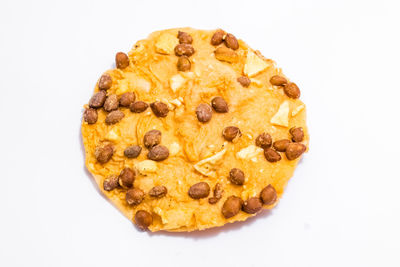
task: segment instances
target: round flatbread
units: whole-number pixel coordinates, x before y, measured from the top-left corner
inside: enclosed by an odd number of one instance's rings
[[[146,39],[138,41],[128,54],[120,52],[116,55],[116,68],[103,73],[96,85],[94,94],[85,108],[82,124],[82,134],[86,155],[86,167],[93,175],[101,191],[121,212],[141,229],[175,231],[191,231],[221,226],[229,222],[242,221],[257,214],[263,208],[269,209],[275,206],[302,155],[307,149],[309,137],[306,125],[305,105],[299,100],[300,91],[297,85],[284,76],[273,60],[266,58],[233,35],[220,30],[209,31],[182,28],[154,32]]]

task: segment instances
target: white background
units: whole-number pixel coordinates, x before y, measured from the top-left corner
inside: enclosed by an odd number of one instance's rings
[[[0,266],[279,266],[400,266],[400,173],[399,66],[400,62],[399,15],[399,1],[207,1],[96,1],[1,1],[0,5]],[[266,56],[277,61],[287,75],[301,87],[303,101],[308,105],[308,123],[311,135],[310,151],[304,157],[278,206],[270,214],[264,213],[245,222],[203,232],[176,234],[140,232],[109,203],[98,192],[85,168],[80,133],[81,108],[89,99],[96,81],[103,71],[114,67],[114,56],[117,51],[128,51],[135,42],[155,30],[180,26],[189,26],[202,29],[222,28],[233,33]]]

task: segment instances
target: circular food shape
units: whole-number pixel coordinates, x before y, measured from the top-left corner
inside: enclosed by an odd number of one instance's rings
[[[154,32],[148,38],[138,41],[128,53],[118,52],[115,56],[115,68],[100,75],[93,94],[83,112],[82,132],[87,168],[106,197],[141,230],[181,232],[206,229],[237,221],[243,221],[265,209],[271,209],[276,205],[302,156],[308,149],[309,136],[306,124],[305,106],[300,99],[300,87],[283,74],[274,61],[265,57],[232,34],[220,29],[209,31],[181,28]]]

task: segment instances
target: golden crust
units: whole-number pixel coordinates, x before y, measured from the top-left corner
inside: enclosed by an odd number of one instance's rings
[[[308,146],[308,134],[304,104],[298,99],[288,98],[280,87],[271,86],[269,79],[274,75],[283,75],[272,60],[266,60],[268,67],[253,75],[251,85],[246,89],[237,82],[238,77],[244,75],[247,52],[252,51],[243,41],[239,40],[240,48],[234,51],[240,56],[237,63],[222,62],[215,58],[214,51],[216,47],[209,44],[214,31],[205,31],[188,28],[182,28],[155,32],[146,39],[137,42],[129,53],[130,65],[123,70],[115,69],[107,71],[112,77],[113,83],[107,94],[121,94],[125,92],[134,92],[137,99],[149,103],[160,100],[168,104],[170,109],[167,117],[163,118],[156,117],[149,109],[142,113],[133,113],[127,108],[119,108],[126,115],[121,121],[113,125],[104,124],[107,113],[103,109],[98,109],[98,121],[94,124],[82,123],[82,133],[86,156],[86,166],[93,175],[101,191],[128,219],[133,220],[135,212],[141,209],[149,211],[153,216],[153,224],[148,228],[152,231],[166,230],[175,232],[199,230],[223,225],[229,222],[242,221],[253,215],[242,212],[226,220],[221,213],[221,208],[227,196],[236,195],[245,200],[250,197],[257,196],[265,186],[272,184],[280,197],[299,160],[288,161],[283,152],[281,161],[274,163],[267,162],[262,153],[253,152],[247,157],[236,153],[255,144],[255,139],[261,132],[268,132],[274,140],[290,138],[289,129],[294,126],[303,127],[305,135],[303,143]],[[138,172],[133,186],[141,189],[146,193],[155,185],[165,185],[169,193],[164,197],[157,200],[146,195],[143,202],[136,206],[129,206],[124,199],[126,190],[119,188],[109,192],[103,190],[103,181],[108,175],[117,174],[125,167],[135,168],[138,163],[147,160],[147,150],[143,145],[143,134],[152,129],[159,129],[162,133],[161,144],[174,151],[166,160],[156,163],[156,170],[148,173]],[[177,37],[178,31],[188,32],[193,38],[193,45],[195,52],[190,58],[192,64],[190,72],[179,72],[176,67],[178,57],[173,54],[157,53],[162,47],[158,41],[161,35],[167,33]],[[208,198],[197,200],[190,198],[187,193],[190,186],[201,181],[207,182],[212,189],[217,182],[223,185],[224,193],[222,199],[215,205],[208,204]],[[229,104],[229,113],[213,113],[212,119],[207,123],[201,123],[196,119],[195,110],[199,103],[211,103],[211,99],[216,96],[222,96]],[[94,155],[95,146],[104,141],[111,142],[115,147],[115,152],[111,160],[105,164],[98,163]],[[289,104],[288,127],[273,125],[271,119],[285,100]],[[220,152],[222,149],[226,149],[221,158],[210,163],[211,172],[206,177],[194,168],[195,164]],[[221,133],[224,128],[231,125],[239,127],[242,133],[241,137],[233,143],[225,143]],[[231,168],[240,168],[245,172],[246,180],[243,186],[232,185],[227,178]],[[130,159],[124,157],[123,151],[129,145],[141,145],[142,151],[138,158]],[[184,78],[179,88],[171,89],[170,79],[178,74]],[[95,91],[99,91],[96,84]]]

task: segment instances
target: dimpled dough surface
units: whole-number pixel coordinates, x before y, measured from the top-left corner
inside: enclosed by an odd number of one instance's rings
[[[293,99],[286,96],[281,87],[271,85],[269,81],[274,74],[284,76],[274,62],[253,50],[243,41],[239,40],[239,49],[235,50],[239,57],[238,62],[230,63],[216,59],[214,52],[217,46],[211,45],[210,41],[214,31],[205,31],[186,28],[154,32],[146,39],[138,41],[128,54],[130,61],[129,66],[122,70],[116,68],[106,72],[112,76],[112,86],[107,91],[107,95],[113,93],[119,95],[125,92],[134,92],[137,100],[151,103],[157,100],[168,104],[170,110],[166,118],[156,117],[150,108],[141,113],[133,113],[127,108],[119,108],[126,116],[117,123],[109,126],[105,122],[106,112],[102,109],[98,109],[98,121],[94,124],[82,123],[82,133],[86,156],[86,166],[93,175],[101,191],[126,217],[133,221],[137,210],[146,210],[153,215],[153,223],[148,227],[152,231],[192,231],[221,226],[229,222],[242,221],[254,215],[242,211],[226,220],[220,211],[227,197],[234,195],[246,200],[250,197],[259,196],[261,190],[270,184],[275,188],[280,199],[288,181],[292,175],[300,158],[290,161],[281,153],[282,159],[274,163],[268,162],[260,148],[254,147],[256,137],[263,132],[269,133],[274,141],[281,139],[290,139],[289,128],[294,127],[302,127],[305,133],[303,144],[307,145],[309,137],[306,125],[306,115],[304,105],[299,99]],[[177,57],[173,51],[161,53],[156,44],[164,34],[169,33],[176,38],[178,31],[183,31],[192,35],[195,52],[190,58],[192,65],[188,72],[180,72],[177,68]],[[146,194],[142,203],[136,206],[127,204],[125,198],[126,190],[119,187],[111,191],[104,191],[103,182],[106,177],[112,174],[118,175],[125,166],[137,171],[134,187],[143,190]],[[149,172],[143,171],[139,172],[138,167],[147,157],[148,150],[143,145],[144,134],[151,129],[156,129],[162,132],[161,144],[169,148],[170,154],[166,160],[155,162],[156,168]],[[195,111],[200,103],[211,103],[211,99],[216,96],[224,97],[229,106],[229,112],[223,113],[213,112],[211,121],[205,123],[198,122]],[[211,189],[209,197],[213,196],[213,188],[217,182],[222,185],[224,192],[222,198],[214,205],[208,204],[208,198],[193,199],[187,194],[191,185],[203,181],[208,183]],[[252,52],[269,66],[252,76],[250,87],[243,87],[237,80],[244,72],[247,54]],[[104,164],[97,162],[94,151],[97,145],[105,142],[113,144],[115,151],[110,161]],[[271,120],[284,102],[289,108],[287,127],[272,124]],[[226,142],[221,133],[226,126],[239,126],[242,135],[233,142]],[[207,176],[194,169],[194,164],[221,151],[222,157],[207,165]],[[238,168],[244,171],[246,179],[243,186],[233,185],[228,178],[231,168]],[[167,195],[161,198],[153,198],[148,195],[149,190],[156,185],[164,185],[168,190]],[[131,145],[138,145],[143,148],[138,158],[130,159],[124,156],[124,149]],[[274,207],[263,205],[268,209]],[[95,93],[99,90],[96,84]],[[251,149],[253,153],[245,153]]]

